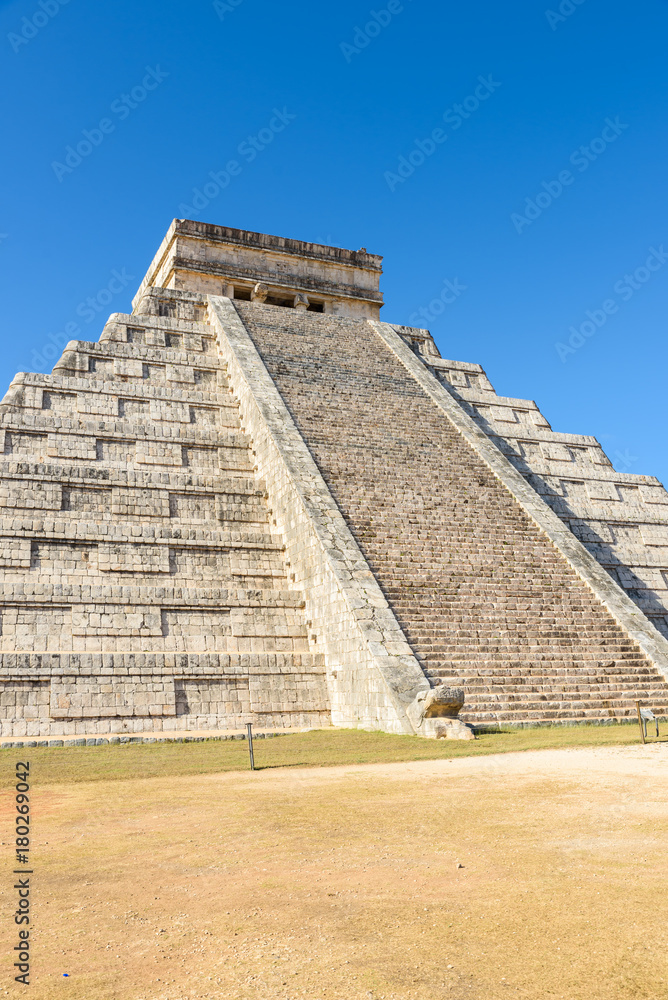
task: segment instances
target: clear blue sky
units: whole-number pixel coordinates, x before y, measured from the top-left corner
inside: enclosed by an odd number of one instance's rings
[[[186,215],[209,222],[368,250],[385,255],[383,319],[406,324],[422,308],[444,357],[481,363],[501,394],[535,399],[556,430],[595,434],[623,470],[668,478],[666,450],[666,336],[668,260],[666,149],[668,2],[653,0],[634,6],[620,0],[516,0],[512,4],[475,0],[466,4],[423,0],[287,4],[257,0],[141,1],[25,0],[0,4],[0,38],[4,144],[0,233],[2,359],[0,381],[5,386],[17,370],[35,370],[54,336],[75,322],[85,340],[97,340],[108,312],[129,311],[131,298],[173,216]],[[197,211],[193,195],[232,159],[241,166],[227,186]],[[439,300],[446,279],[465,289],[447,306]],[[84,141],[81,163],[66,150]],[[112,272],[132,276],[122,289]],[[80,307],[92,297],[99,312]]]

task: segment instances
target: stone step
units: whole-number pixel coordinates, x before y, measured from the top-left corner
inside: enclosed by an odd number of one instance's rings
[[[466,658],[444,662],[439,658],[418,658],[423,668],[430,676],[460,675],[467,673],[486,675],[497,674],[501,676],[508,676],[514,671],[527,671],[534,666],[538,669],[540,664],[553,664],[556,670],[587,669],[599,663],[602,669],[606,664],[614,662],[627,667],[632,666],[638,659],[638,652],[617,652],[613,649],[609,656],[603,656],[604,650],[593,651],[587,656],[583,656],[579,650],[572,655],[548,651],[544,656],[527,653],[525,660],[518,658],[516,649],[512,660],[502,655],[495,657],[488,656],[484,659],[472,653]]]
[[[120,651],[113,661],[103,653],[85,653],[68,651],[61,653],[37,653],[1,652],[0,657],[0,679],[5,680],[9,677],[49,677],[62,668],[72,675],[89,671],[100,677],[132,671],[138,673],[162,671],[173,674],[176,661],[180,677],[209,679],[213,676],[230,679],[241,676],[259,676],[295,672],[306,673],[325,673],[324,654],[309,652],[211,653],[194,650],[187,651],[176,660],[169,652],[148,652],[137,654]]]
[[[12,436],[24,437],[34,432],[36,438],[48,434],[50,447],[57,445],[59,436],[67,437],[74,434],[81,437],[115,437],[129,441],[173,441],[183,444],[191,443],[219,447],[248,449],[251,443],[249,437],[241,431],[237,413],[234,423],[229,415],[232,411],[219,408],[187,407],[190,412],[187,422],[168,417],[152,418],[150,413],[142,414],[138,413],[134,419],[115,419],[111,417],[89,417],[79,420],[60,414],[50,415],[48,410],[23,415],[14,411],[2,414],[1,427],[11,442]],[[219,422],[217,418],[208,423],[198,424],[191,416],[205,409],[217,415],[220,411],[227,415],[227,423]]]
[[[206,338],[210,350],[184,350],[182,337],[180,346],[142,343],[135,338],[130,342],[111,340],[92,342],[77,341],[75,352],[96,359],[124,359],[174,365],[191,366],[223,370],[215,348],[215,343],[211,338]],[[155,331],[159,335],[164,335],[162,331]]]
[[[581,708],[603,708],[625,706],[632,706],[639,695],[643,701],[650,699],[659,704],[668,705],[668,697],[658,683],[654,685],[631,685],[623,691],[613,691],[607,694],[596,691],[575,693],[547,692],[529,692],[525,694],[514,694],[510,692],[500,692],[496,694],[488,694],[472,695],[466,702],[466,711],[475,713],[487,711],[495,711],[502,705],[508,710],[528,711],[539,707],[551,710],[560,710],[569,706],[577,706]]]
[[[169,493],[177,492],[194,496],[207,492],[211,494],[225,494],[241,501],[246,497],[266,498],[266,491],[263,483],[254,477],[220,472],[203,474],[181,468],[157,471],[145,469],[114,468],[107,466],[102,470],[89,464],[78,466],[12,460],[0,457],[0,486],[28,484],[33,491],[35,482],[56,483],[63,486],[76,487],[87,486],[94,489],[128,489],[157,490]]]
[[[542,640],[534,635],[525,633],[518,622],[513,636],[501,638],[490,633],[466,640],[456,636],[447,639],[442,635],[407,630],[411,641],[429,650],[442,651],[441,655],[445,654],[445,658],[449,658],[448,653],[458,654],[473,649],[479,650],[483,658],[486,651],[495,652],[514,648],[559,651],[574,646],[583,646],[572,634],[568,636],[552,635],[547,630]],[[615,629],[603,630],[583,629],[580,635],[580,641],[584,637],[590,640],[592,646],[596,645],[604,650],[611,647],[629,649],[633,647],[633,642]]]
[[[643,692],[643,698],[649,693],[663,704],[668,704],[668,695],[663,689],[657,679],[652,684],[635,684],[630,682],[628,687],[601,688],[596,687],[571,690],[531,688],[525,691],[502,690],[477,692],[465,689],[467,710],[483,710],[487,706],[502,704],[522,709],[538,703],[552,705],[581,704],[595,706],[604,702],[612,704],[632,704],[638,692]]]
[[[187,550],[176,550],[163,557],[162,553],[138,552],[136,562],[124,561],[117,564],[120,568],[112,567],[104,571],[88,559],[65,564],[60,552],[35,555],[29,573],[35,585],[52,584],[62,578],[65,572],[73,583],[85,580],[100,587],[110,582],[124,581],[133,588],[155,584],[156,579],[168,581],[170,586],[177,586],[182,579],[188,584],[204,586],[207,582],[218,587],[231,587],[237,584],[244,588],[275,589],[275,585],[287,587],[287,577],[280,551],[263,556],[239,549],[237,559],[226,561],[224,555],[199,559]],[[5,567],[3,577],[10,583],[18,582],[26,577],[26,566]]]
[[[611,663],[600,660],[582,661],[565,660],[565,666],[560,666],[555,663],[552,667],[545,667],[532,664],[510,664],[507,669],[501,669],[497,666],[477,667],[468,664],[469,669],[452,670],[445,667],[439,670],[425,669],[429,677],[457,677],[468,682],[491,682],[504,684],[528,678],[543,679],[562,679],[572,677],[604,676],[617,674],[626,675],[641,672],[652,676],[656,675],[656,669],[641,657],[632,660],[619,660]],[[468,665],[462,663],[462,668]]]
[[[60,635],[56,630],[51,636],[36,636],[28,637],[10,632],[7,637],[0,637],[0,654],[9,651],[24,655],[35,652],[103,652],[108,655],[124,652],[147,653],[168,653],[203,652],[219,654],[271,654],[280,652],[290,654],[310,651],[307,636],[281,636],[237,637],[188,631],[184,634],[151,637],[110,634],[104,632],[73,636],[64,630]]]
[[[178,548],[210,548],[213,552],[222,549],[237,549],[279,551],[284,551],[284,543],[268,531],[237,528],[225,530],[218,524],[211,528],[196,526],[173,526],[170,519],[164,526],[156,522],[139,524],[113,522],[103,525],[93,521],[75,520],[73,524],[62,518],[55,518],[41,513],[37,525],[34,518],[24,512],[16,519],[0,518],[0,539],[15,538],[33,542],[40,545],[46,542],[134,545],[152,545],[161,544]]]
[[[191,405],[214,405],[237,410],[237,403],[232,397],[228,386],[222,384],[209,387],[199,384],[190,385],[184,395],[184,387],[166,381],[145,379],[129,381],[111,378],[100,380],[91,379],[91,373],[77,373],[44,375],[21,372],[12,383],[2,402],[2,413],[23,407],[23,402],[13,402],[29,389],[40,389],[47,392],[80,393],[89,398],[111,396],[125,398],[182,402],[186,400]]]
[[[5,443],[5,454],[16,461],[24,460],[36,463],[87,463],[95,462],[110,468],[141,470],[147,466],[167,470],[191,469],[200,473],[209,471],[213,474],[246,475],[254,470],[254,461],[247,448],[235,447],[219,447],[193,441],[185,444],[179,441],[131,441],[107,437],[89,438],[58,435],[53,443],[47,435],[22,434],[19,440],[8,432]],[[62,454],[53,454],[61,448]]]
[[[0,584],[0,605],[47,605],[55,603],[59,605],[105,604],[111,607],[127,607],[130,599],[138,605],[147,606],[178,606],[220,609],[236,607],[253,609],[274,608],[304,609],[304,596],[302,592],[283,589],[247,589],[238,584],[228,587],[207,587],[170,586],[162,583],[158,586],[133,586],[130,592],[128,586],[103,583],[97,585],[86,583],[33,584],[26,578],[20,586],[7,583]]]
[[[550,671],[515,671],[506,673],[497,671],[487,673],[471,671],[464,672],[452,671],[437,672],[426,671],[427,675],[435,681],[447,682],[456,680],[458,684],[494,686],[537,684],[599,683],[613,679],[637,677],[656,677],[661,676],[654,667],[641,661],[637,663],[622,664],[612,667],[602,663],[598,668],[586,667],[567,667]]]
[[[631,689],[650,688],[661,689],[662,683],[660,678],[641,675],[630,675],[626,677],[613,678],[608,684],[604,681],[580,682],[574,681],[562,684],[538,683],[516,684],[496,684],[492,685],[474,684],[468,685],[456,678],[444,679],[447,686],[460,687],[465,691],[468,700],[477,700],[491,698],[510,698],[520,700],[536,695],[549,698],[556,697],[570,698],[578,697],[584,693],[601,697],[611,692],[621,694]]]
[[[461,713],[462,721],[475,726],[483,726],[491,724],[497,724],[524,727],[533,727],[545,725],[554,725],[567,726],[609,724],[619,722],[636,722],[636,710],[634,705],[633,708],[609,711],[605,710],[587,710],[580,712],[548,712],[544,711],[500,712],[480,713],[474,717]],[[661,719],[668,717],[668,711],[656,709],[655,714]]]

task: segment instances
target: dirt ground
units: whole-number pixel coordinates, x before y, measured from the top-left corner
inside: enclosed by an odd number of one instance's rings
[[[187,776],[41,786],[34,793],[34,901],[32,985],[24,992],[34,1000],[298,1000],[400,1000],[542,998],[573,1000],[654,1000],[668,996],[668,743],[647,746],[548,750],[446,760]],[[3,820],[6,860],[2,892],[4,954],[0,994],[19,995],[8,956],[13,945],[10,826]],[[3,814],[13,824],[10,796],[3,794]]]

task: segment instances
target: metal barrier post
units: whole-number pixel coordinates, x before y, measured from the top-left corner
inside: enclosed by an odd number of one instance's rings
[[[640,703],[637,699],[635,703],[637,710],[638,722],[640,727],[641,739],[643,746],[646,742],[644,733],[643,724],[640,708]]]

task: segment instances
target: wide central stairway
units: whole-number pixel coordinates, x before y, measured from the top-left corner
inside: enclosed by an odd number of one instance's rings
[[[664,715],[668,706],[668,684],[592,592],[380,338],[371,325],[341,318],[235,301],[241,317],[429,679],[465,688],[466,702],[462,717],[469,722],[519,724],[601,722],[635,717],[635,697]]]

